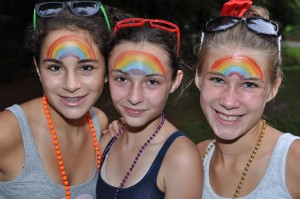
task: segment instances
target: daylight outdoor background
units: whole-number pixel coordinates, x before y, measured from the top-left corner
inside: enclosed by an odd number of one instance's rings
[[[26,26],[32,22],[33,7],[35,3],[45,1],[21,0],[0,0],[0,112],[8,106],[18,103],[18,104],[42,95],[41,87],[33,66],[31,59],[24,49],[23,37]],[[271,18],[278,22],[283,29],[283,36],[284,40],[283,51],[283,69],[285,77],[282,87],[276,99],[267,106],[265,116],[268,122],[274,126],[285,132],[289,131],[295,134],[300,135],[300,32],[300,0],[257,0],[254,4],[266,6],[270,10]],[[132,14],[138,17],[166,19],[178,24],[181,29],[182,41],[182,47],[181,51],[184,59],[189,65],[193,65],[194,61],[192,56],[193,48],[198,42],[201,26],[207,18],[218,16],[224,0],[121,0],[102,0],[103,4],[116,7]],[[176,101],[176,95],[171,95],[169,103],[165,111],[168,119],[173,122],[180,129],[185,131],[191,139],[197,142],[207,138],[211,138],[212,134],[201,112],[199,104],[199,93],[192,83],[190,87],[178,101]],[[117,118],[118,116],[109,102],[109,94],[106,89],[101,98],[96,105],[104,110],[107,114],[110,120]],[[192,79],[194,71],[191,71],[188,76]]]

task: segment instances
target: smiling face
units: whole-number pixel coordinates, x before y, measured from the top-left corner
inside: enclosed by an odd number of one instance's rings
[[[201,107],[206,117],[216,136],[225,140],[232,140],[246,133],[256,125],[262,116],[266,103],[274,97],[277,93],[280,81],[272,87],[270,81],[270,73],[267,68],[269,64],[263,55],[249,49],[244,49],[228,46],[227,49],[216,48],[209,52],[201,68],[201,74],[196,75],[196,85],[201,90],[200,101]]]
[[[164,109],[169,93],[174,91],[179,86],[182,76],[182,71],[179,71],[174,81],[172,78],[172,69],[169,65],[169,60],[166,52],[156,45],[145,42],[141,43],[123,42],[121,44],[114,48],[109,59],[109,83],[112,102],[117,110],[125,120],[128,125],[135,127],[142,126],[160,114]]]
[[[40,75],[40,79],[45,93],[51,105],[54,109],[62,114],[67,118],[72,119],[78,118],[85,114],[94,104],[100,96],[103,88],[105,76],[105,63],[104,58],[100,53],[97,47],[87,35],[79,32],[61,31],[52,31],[46,38],[41,50],[40,62],[37,67]]]

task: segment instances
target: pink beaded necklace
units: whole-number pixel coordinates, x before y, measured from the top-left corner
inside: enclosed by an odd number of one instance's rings
[[[161,121],[159,125],[152,135],[149,138],[141,147],[138,152],[131,165],[131,166],[125,176],[122,180],[115,193],[114,198],[115,199],[117,199],[118,194],[120,190],[125,184],[125,183],[134,169],[143,151],[149,144],[154,138],[162,127],[165,121],[165,117],[164,113],[161,113]],[[107,146],[103,153],[104,154],[106,154],[113,144],[117,139],[123,131],[124,129],[125,128],[121,127],[117,134],[114,136],[108,147]],[[101,162],[103,162],[104,155],[103,154]]]

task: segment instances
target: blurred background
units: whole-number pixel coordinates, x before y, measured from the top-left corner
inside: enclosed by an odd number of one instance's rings
[[[26,26],[32,23],[33,8],[35,3],[43,2],[45,1],[22,0],[11,0],[7,1],[1,0],[0,3],[0,111],[16,103],[19,104],[42,95],[41,85],[33,67],[32,58],[25,52],[23,39]],[[283,31],[283,69],[285,77],[282,87],[276,99],[269,104],[266,109],[265,114],[268,123],[285,132],[291,132],[300,136],[300,88],[298,87],[300,84],[300,0],[256,0],[253,4],[264,6],[269,9],[271,15],[271,19],[279,23]],[[193,53],[193,48],[199,41],[199,34],[201,26],[206,19],[218,16],[224,2],[223,0],[121,0],[102,0],[103,4],[115,7],[138,17],[166,19],[178,24],[181,29],[182,41],[181,51],[184,59],[188,65],[193,66],[194,62]],[[168,119],[173,122],[180,129],[186,132],[191,139],[196,142],[212,137],[211,131],[207,124],[205,119],[201,112],[199,102],[199,93],[192,82],[188,90],[185,91],[183,96],[177,100],[178,92],[170,96],[170,101],[165,111]],[[119,117],[110,103],[109,94],[106,87],[101,98],[95,106],[102,108],[107,114],[111,121]],[[194,74],[194,70],[186,75],[191,81]]]

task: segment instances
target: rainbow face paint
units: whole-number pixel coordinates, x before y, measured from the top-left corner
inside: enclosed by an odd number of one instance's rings
[[[96,59],[95,53],[90,45],[83,38],[76,35],[67,35],[59,38],[52,43],[48,50],[47,54],[47,58],[50,59],[55,59],[60,60],[70,56],[73,57],[80,59],[78,60],[91,59]]]
[[[165,74],[164,69],[160,61],[157,57],[152,54],[145,52],[141,51],[137,51],[131,50],[133,51],[126,51],[120,54],[116,59],[114,63],[114,67],[115,66],[117,70],[120,70],[127,73],[135,75],[142,75],[159,74],[163,75]]]
[[[223,58],[222,58],[218,60],[212,65],[211,70],[210,72],[214,73],[218,73],[222,74],[226,76],[230,76],[234,74],[239,75],[242,79],[257,78],[261,80],[263,79],[262,72],[258,64],[252,59],[248,57],[244,56],[231,56]]]

